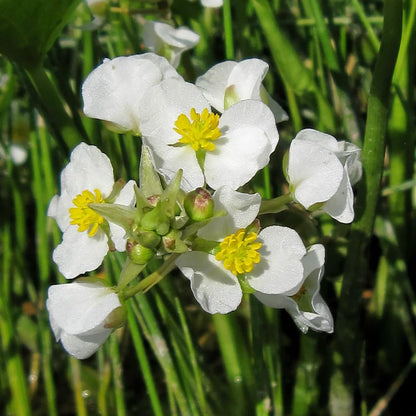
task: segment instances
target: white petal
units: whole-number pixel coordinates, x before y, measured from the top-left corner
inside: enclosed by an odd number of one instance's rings
[[[174,28],[168,24],[159,22],[155,22],[155,31],[160,38],[167,44],[182,51],[188,50],[196,45],[199,41],[200,37],[198,34],[186,27]]]
[[[57,264],[59,271],[63,274],[65,278],[70,279],[74,278],[86,272],[94,270],[99,267],[108,251],[108,245],[107,236],[99,229],[94,237],[89,237],[87,231],[83,232],[77,232],[78,227],[74,225],[68,228],[64,233],[62,242],[56,247],[53,253],[53,261]]]
[[[213,189],[217,189],[223,186],[227,186],[233,189],[236,189],[245,184],[262,168],[268,163],[271,152],[270,144],[267,137],[262,129],[252,126],[245,126],[228,131],[225,135],[221,137],[221,143],[216,144],[216,150],[206,153],[204,168],[207,184]]]
[[[95,146],[80,143],[72,152],[70,158],[70,162],[63,170],[61,174],[61,193],[67,192],[70,196],[74,197],[86,190],[94,191],[94,189],[99,189],[104,198],[110,194],[114,184],[113,169],[109,158]]]
[[[236,309],[241,302],[242,296],[242,291],[237,279],[232,273],[222,267],[222,264],[216,260],[214,256],[205,253],[193,251],[182,254],[176,261],[176,264],[184,275],[191,281],[191,289],[196,299],[205,311],[212,314],[219,313],[223,314],[228,313]]]
[[[98,349],[106,340],[112,332],[111,330],[104,330],[103,332],[91,335],[72,335],[65,333],[63,333],[60,340],[65,350],[71,355],[78,359],[85,359],[89,357],[95,353]]]
[[[142,37],[144,45],[153,52],[158,53],[163,45],[163,41],[156,32],[156,26],[158,22],[153,21],[149,20],[146,20],[143,26],[142,33]]]
[[[108,315],[121,304],[117,295],[112,289],[99,282],[76,282],[50,286],[46,306],[51,318],[56,326],[68,334],[79,335],[88,333],[89,335],[106,331],[104,327],[104,322]]]
[[[25,162],[27,158],[28,152],[26,148],[18,144],[17,144],[12,143],[10,147],[10,155],[12,160],[15,165],[20,165],[24,163]]]
[[[253,271],[247,275],[248,283],[256,290],[268,294],[282,294],[291,295],[296,293],[299,289],[303,282],[304,270],[302,263],[302,258],[306,254],[306,250],[302,241],[298,234],[293,230],[287,227],[275,226],[271,226],[262,230],[257,239],[263,244],[259,251],[261,258],[260,263],[255,265]]]
[[[339,150],[339,142],[332,136],[328,134],[312,129],[304,129],[299,131],[295,138],[296,140],[300,140],[313,143],[322,147],[332,152],[337,153]]]
[[[308,251],[304,257],[303,256],[302,262],[304,267],[304,271],[305,279],[314,271],[319,269],[323,271],[323,267],[325,262],[325,247],[321,244],[315,244],[309,247]],[[320,281],[321,275],[318,276]]]
[[[241,228],[245,228],[253,222],[257,215],[261,204],[261,197],[258,193],[252,194],[240,193],[228,187],[222,187],[215,192],[213,196],[215,211],[226,211],[227,215],[215,218],[206,226],[199,230],[198,235],[202,238],[215,241],[220,241],[228,235],[232,234]]]
[[[279,309],[285,309],[291,307],[293,302],[296,305],[293,299],[288,296],[284,295],[276,294],[267,294],[260,292],[255,292],[253,295],[262,303],[267,306],[272,308]]]
[[[181,187],[186,193],[204,185],[205,179],[196,157],[196,153],[190,146],[176,147],[168,146],[159,144],[156,137],[152,137],[144,139],[145,144],[152,143],[151,147],[156,169],[164,178],[168,183],[176,175],[179,169],[183,169],[183,173]]]
[[[136,201],[134,188],[135,184],[135,180],[129,180],[125,185],[120,192],[120,193],[114,201],[115,204],[118,204],[133,207]],[[126,236],[125,238],[126,231],[122,227],[117,225],[110,222],[109,224],[111,236],[113,242],[117,251],[125,251],[126,247]]]
[[[146,90],[168,76],[181,77],[173,72],[166,70],[167,60],[163,68],[156,64],[161,57],[155,59],[151,54],[144,54],[125,57],[118,57],[111,60],[106,60],[89,74],[82,87],[82,93],[84,104],[84,112],[87,116],[104,120],[112,123],[121,131],[130,131],[136,134],[140,132],[139,124],[140,120],[140,101]]]
[[[269,67],[267,63],[259,59],[254,58],[252,59],[247,59],[240,62],[233,68],[228,79],[227,87],[232,86],[239,100],[244,100],[248,99],[261,100],[260,95],[260,88],[263,80],[267,73]]]
[[[353,209],[354,196],[353,192],[348,176],[347,167],[345,167],[343,171],[343,177],[338,189],[334,195],[327,201],[323,207],[323,210],[329,214],[332,217],[342,223],[351,223],[354,218],[354,207]]]
[[[146,104],[142,110],[142,118],[141,131],[147,145],[153,149],[153,145],[160,144],[172,144],[177,143],[181,136],[174,131],[176,121],[180,113],[190,117],[191,108],[195,108],[196,112],[201,113],[205,108],[209,108],[209,104],[197,87],[190,83],[175,79],[168,79],[149,89],[144,96],[143,100]],[[166,151],[170,151],[167,146]]]
[[[285,121],[289,119],[289,117],[285,110],[280,106],[280,104],[271,97],[269,93],[265,90],[263,86],[261,88],[261,94],[262,100],[271,110],[274,115],[276,123],[279,123]]]
[[[254,100],[245,100],[235,104],[225,111],[223,115],[220,117],[219,126],[220,130],[225,134],[234,129],[248,127],[254,127],[261,128],[264,132],[270,144],[271,150],[273,152],[279,142],[279,136],[274,117],[270,109],[262,102]],[[253,139],[253,149],[258,145]]]
[[[224,96],[228,83],[228,78],[232,70],[237,64],[237,62],[231,61],[226,61],[215,65],[204,74],[196,79],[195,85],[201,90],[205,97],[214,108],[222,114],[224,111]]]
[[[291,187],[294,189],[294,198],[307,209],[313,204],[324,202],[331,198],[337,190],[341,182],[344,170],[342,165],[334,153],[319,145],[309,141],[303,140],[298,140],[295,138],[290,145],[288,163],[288,175]]]
[[[339,147],[342,151],[337,154],[341,161],[344,159],[345,160],[344,165],[347,169],[351,185],[355,184],[361,179],[362,175],[361,149],[355,145],[351,143],[345,142],[339,142]]]

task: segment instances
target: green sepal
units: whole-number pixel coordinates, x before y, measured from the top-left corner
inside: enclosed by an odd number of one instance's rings
[[[140,188],[136,185],[134,185],[134,189],[136,200],[136,209],[138,218],[141,218],[144,214],[148,210],[153,208],[148,199]]]
[[[188,246],[181,240],[182,234],[180,231],[176,230],[171,230],[169,233],[162,237],[163,246],[167,253],[182,253],[188,251]]]
[[[286,180],[290,185],[290,179],[288,173],[289,152],[290,151],[286,151],[283,156],[282,161],[282,170]]]
[[[208,240],[197,237],[193,240],[191,248],[192,248],[192,251],[199,251],[214,255],[219,251],[220,251],[220,243],[216,241]]]
[[[104,327],[108,329],[116,329],[124,325],[127,316],[126,309],[124,305],[121,305],[110,312],[110,313],[105,319],[104,323]]]
[[[105,200],[108,203],[113,203],[114,201],[120,193],[124,186],[125,186],[126,182],[124,179],[119,179],[114,183],[113,188],[110,194]]]
[[[226,88],[224,96],[224,110],[226,110],[234,104],[239,101],[238,97],[235,90],[235,85],[230,85],[230,86]]]
[[[149,197],[154,195],[158,195],[162,194],[163,190],[160,178],[154,167],[151,155],[150,150],[147,146],[143,145],[142,147],[140,164],[139,169],[139,178],[140,188],[142,192],[145,197]]]
[[[156,207],[145,213],[142,217],[140,222],[140,226],[142,230],[149,231],[156,231],[160,235],[164,235],[168,233],[170,228],[170,221],[165,212],[163,211],[161,203],[159,202]]]
[[[131,230],[136,218],[136,209],[128,206],[118,204],[100,203],[90,203],[88,206],[108,221],[117,225],[121,226],[127,233]]]
[[[202,228],[208,224],[209,222],[215,218],[227,215],[227,211],[218,211],[214,212],[213,216],[205,220],[197,222],[194,222],[187,226],[186,227],[183,231],[183,238],[184,240],[189,237],[196,234],[198,230]]]
[[[176,213],[178,195],[180,192],[180,186],[182,178],[183,171],[180,169],[175,176],[164,190],[160,196],[160,202],[161,208],[167,217],[174,220]]]

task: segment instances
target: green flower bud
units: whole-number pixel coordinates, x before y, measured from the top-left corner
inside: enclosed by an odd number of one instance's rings
[[[155,249],[160,243],[161,241],[161,237],[156,232],[152,231],[142,231],[144,232],[140,232],[137,238],[139,243],[143,246],[147,247],[151,249]]]
[[[181,253],[187,251],[188,249],[187,245],[181,240],[182,234],[182,232],[178,230],[171,230],[168,234],[162,237],[163,245],[168,253],[176,252],[177,253]]]
[[[197,189],[187,194],[184,201],[184,207],[187,214],[193,221],[202,221],[207,219],[213,216],[214,210],[214,203],[211,195],[208,191],[203,188],[197,188]]]
[[[136,242],[128,241],[126,246],[127,252],[131,261],[135,263],[140,265],[147,264],[153,257],[155,253],[152,249],[142,245]]]
[[[104,327],[110,329],[115,329],[120,327],[125,323],[126,317],[126,310],[124,306],[120,306],[112,311],[106,318],[104,322]]]
[[[160,202],[156,207],[149,211],[144,214],[141,220],[141,228],[146,231],[156,231],[160,235],[164,235],[169,231],[170,227],[170,223],[165,212],[162,211]]]

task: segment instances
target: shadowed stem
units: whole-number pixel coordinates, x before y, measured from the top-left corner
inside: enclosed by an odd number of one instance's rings
[[[402,2],[398,0],[386,0],[384,7],[384,27],[380,50],[375,69],[368,102],[366,128],[362,156],[364,171],[364,177],[359,184],[356,207],[358,220],[352,225],[337,319],[334,358],[335,369],[331,382],[330,401],[331,415],[340,416],[358,414],[358,404],[354,402],[354,396],[358,390],[358,373],[360,366],[360,357],[363,337],[360,329],[361,299],[366,277],[369,272],[368,260],[370,239],[372,235],[377,205],[380,193],[380,183],[382,175],[386,138],[386,132],[389,108],[391,80],[400,44],[402,19]]]

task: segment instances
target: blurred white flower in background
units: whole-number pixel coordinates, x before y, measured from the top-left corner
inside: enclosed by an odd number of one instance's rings
[[[143,27],[143,41],[145,45],[149,50],[158,54],[164,56],[168,59],[172,66],[176,68],[179,64],[182,53],[192,48],[197,45],[200,39],[199,35],[186,27],[175,28],[167,23],[145,20]]]

